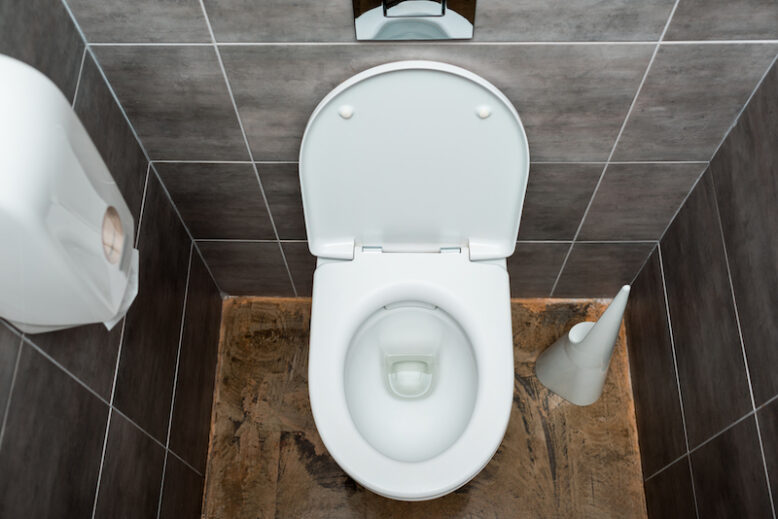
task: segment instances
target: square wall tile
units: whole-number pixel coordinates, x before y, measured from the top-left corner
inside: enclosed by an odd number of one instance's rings
[[[94,517],[110,519],[156,519],[162,477],[165,449],[119,413],[112,412],[99,490]]]
[[[306,233],[299,175],[297,163],[261,163],[257,165],[262,184],[279,236],[280,240],[306,240]]]
[[[293,278],[298,297],[312,297],[313,276],[316,266],[316,257],[311,254],[307,242],[281,242],[287,262]]]
[[[198,0],[67,0],[89,43],[114,43],[169,42],[178,43],[193,42],[210,43],[211,39],[201,7]]]
[[[631,2],[627,0],[581,0],[573,2],[561,0],[479,0],[476,5],[476,17],[474,40],[510,42],[515,41],[641,41],[658,40],[674,4],[673,0],[653,0],[641,2]]]
[[[113,383],[117,357],[122,334],[123,319],[109,331],[102,323],[98,323],[45,333],[28,336],[28,340],[33,342],[87,385],[104,399],[109,400]]]
[[[683,0],[679,3],[664,39],[669,40],[721,40],[778,39],[778,3],[772,0],[739,0],[734,2],[730,0]]]
[[[297,160],[300,141],[309,117],[318,103],[330,90],[349,77],[370,67],[392,61],[414,59],[441,61],[464,67],[482,76],[500,88],[515,105],[526,128],[532,160],[576,162],[606,160],[653,50],[653,45],[507,45],[427,44],[293,45],[230,46],[220,49],[255,159],[260,161]]]
[[[48,76],[60,89],[68,100],[72,100],[75,91],[84,50],[84,44],[62,1],[40,0],[3,0],[0,4],[0,53],[27,63]]]
[[[770,500],[754,417],[750,416],[726,431],[690,454],[693,478],[700,518],[727,518],[740,517],[745,518],[768,517],[772,515]]]
[[[103,158],[133,216],[137,230],[148,168],[148,164],[138,142],[91,55],[87,54],[84,61],[83,70],[76,95],[74,110]]]
[[[710,173],[706,172],[671,225],[661,242],[661,248],[672,332],[674,339],[679,378],[684,406],[689,446],[693,448],[751,410],[749,390],[729,283]]]
[[[218,42],[322,42],[355,41],[354,14],[352,0],[330,0],[323,2],[290,2],[286,0],[264,0],[260,2],[249,0],[205,0],[206,9]]]
[[[758,425],[762,439],[767,470],[770,481],[773,501],[778,500],[778,399],[771,402],[757,412]]]
[[[253,166],[249,163],[155,163],[154,165],[163,181],[182,217],[195,239],[275,239],[275,235]]]
[[[579,239],[584,240],[658,240],[661,236],[707,164],[671,163],[653,163],[651,164],[612,164],[608,166],[582,227]]]
[[[11,390],[11,385],[22,339],[0,320],[0,425],[5,415],[6,406]]]
[[[778,393],[778,346],[778,321],[775,317],[775,304],[778,291],[778,194],[778,65],[774,65],[758,91],[709,166],[713,176],[740,323],[756,404],[760,404]]]
[[[294,297],[292,285],[282,256],[280,247],[277,242],[198,241],[198,245],[220,288],[229,295],[281,296]]]
[[[548,297],[567,253],[570,247],[570,243],[544,243],[518,242],[514,254],[507,259],[507,267],[510,279],[511,297],[518,298],[541,297]]]
[[[702,44],[698,45],[661,45],[612,158],[618,161],[660,161],[667,160],[708,161],[778,51],[778,44]]]
[[[565,265],[553,296],[583,298],[596,297],[613,298],[624,284],[630,284],[656,245],[652,243],[576,243]]]
[[[625,317],[631,377],[643,472],[645,477],[650,476],[683,454],[686,450],[683,422],[674,365],[672,345],[666,310],[659,251],[655,249],[633,284]]]
[[[604,164],[531,164],[527,189],[520,223],[519,240],[572,240],[575,235],[598,180],[604,168]]]
[[[192,259],[181,344],[170,435],[169,448],[202,473],[205,472],[210,426],[219,337],[222,301],[220,293],[199,255],[194,253]]]
[[[103,46],[93,48],[97,58],[142,142],[152,159],[181,160],[248,160],[248,153],[215,51],[211,46]]]
[[[161,442],[166,439],[183,310],[191,243],[185,230],[156,177],[150,176],[138,246],[140,255],[138,295],[126,315],[124,336],[116,383],[114,406]]]
[[[168,454],[166,464],[159,519],[200,519],[202,499],[204,487],[204,478],[196,473],[173,455]]]
[[[91,517],[108,414],[108,405],[28,345],[24,343],[0,451],[0,518],[72,517]]]
[[[676,519],[697,519],[692,482],[688,458],[684,457],[644,483],[648,518],[653,519],[671,518]]]

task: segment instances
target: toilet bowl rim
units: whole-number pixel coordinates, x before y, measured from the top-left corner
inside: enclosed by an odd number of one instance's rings
[[[512,343],[509,305],[505,304],[501,314],[500,287],[508,279],[496,269],[482,279],[478,292],[483,297],[475,297],[473,290],[455,290],[458,285],[436,283],[435,280],[406,282],[396,280],[377,285],[359,295],[343,289],[325,298],[314,289],[314,308],[311,326],[311,344],[309,356],[309,390],[313,415],[322,440],[339,465],[356,480],[373,491],[388,497],[410,500],[427,499],[448,493],[469,481],[491,458],[501,442],[507,426],[513,391]],[[446,451],[428,460],[412,463],[393,460],[370,446],[353,424],[345,399],[343,372],[346,353],[353,337],[364,321],[386,303],[415,300],[434,304],[446,312],[462,327],[473,349],[478,372],[478,394],[470,421],[460,437]],[[493,317],[488,323],[473,317],[485,312]]]

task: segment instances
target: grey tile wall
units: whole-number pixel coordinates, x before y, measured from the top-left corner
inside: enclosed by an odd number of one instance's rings
[[[775,367],[778,363],[778,348],[764,346],[775,342],[778,335],[778,321],[775,317],[775,304],[778,292],[778,239],[778,171],[778,89],[778,67],[773,67],[736,126],[711,163],[711,167],[734,292],[740,319],[739,320],[757,406],[778,393],[778,378]]]
[[[84,53],[84,44],[62,1],[36,1],[28,2],[0,2],[0,52],[26,60],[49,76],[74,104],[74,108],[111,171],[140,228],[142,267],[141,295],[132,307],[130,318],[108,331],[100,324],[38,335],[24,335],[0,321],[0,475],[0,517],[157,517],[161,491],[170,517],[171,503],[180,503],[182,489],[190,497],[202,492],[202,473],[190,467],[194,478],[171,462],[171,471],[163,477],[166,456],[177,459],[166,437],[170,420],[178,344],[182,325],[188,258],[192,242],[149,164],[145,150],[134,134],[92,54],[93,48]],[[210,277],[204,278],[201,268],[189,289],[192,294],[189,321],[198,323],[200,330],[188,335],[185,361],[181,365],[180,406],[207,410],[186,415],[186,430],[207,431],[212,394],[207,388],[188,390],[184,382],[215,371],[215,354],[192,357],[189,352],[214,351],[219,323],[220,293]],[[138,374],[148,387],[140,388],[122,377],[121,392],[115,385],[119,368],[122,373]],[[113,398],[120,393],[122,406],[147,424],[145,429],[119,411]],[[189,499],[186,510],[199,510],[199,500]],[[174,342],[171,365],[167,344]],[[149,169],[152,179],[148,193],[146,189]],[[161,441],[151,436],[162,430]],[[160,424],[146,418],[158,416]],[[176,264],[176,259],[184,256],[183,264]]]
[[[631,283],[635,274],[640,268],[655,245],[649,242],[637,243],[579,243],[573,246],[552,295],[556,297],[580,297],[584,294],[590,297],[614,297],[622,285]]]
[[[656,163],[652,164],[612,164],[608,166],[581,228],[579,238],[585,240],[658,240],[679,208],[695,182],[703,171],[705,164],[693,163]]]
[[[60,1],[44,0],[4,0],[0,5],[0,53],[25,62],[42,72],[54,82],[68,99],[72,100],[76,87],[85,45],[68,15],[65,7]]]
[[[534,245],[511,262],[542,273],[541,279],[514,281],[514,295],[550,295],[539,288],[560,285],[554,295],[593,296],[633,278],[641,263],[631,242],[658,240],[778,50],[775,4],[770,0],[745,0],[739,3],[660,0],[519,1],[495,0],[478,2],[474,42],[356,43],[350,0],[311,2],[204,0],[202,10],[197,0],[127,3],[115,1],[71,0],[72,8],[103,68],[153,161],[182,161],[182,165],[155,163],[187,224],[198,240],[208,241],[209,266],[224,282],[221,288],[231,294],[306,294],[309,264],[302,245],[279,245],[306,239],[295,163],[303,130],[313,107],[338,83],[370,66],[401,59],[429,59],[457,64],[478,73],[502,89],[518,109],[527,130],[533,162],[519,241],[556,242],[547,252],[585,241],[624,242],[609,253],[614,260],[624,252],[615,271],[587,274],[580,267],[583,256],[574,250],[554,274],[550,265],[528,265],[545,257]],[[231,175],[214,184],[209,177],[224,169],[250,169],[253,159],[265,192],[261,193]],[[255,240],[277,242],[278,248],[247,244]],[[187,165],[192,161],[226,163],[212,166]],[[262,258],[246,251],[262,248]],[[291,289],[283,277],[293,278]]]
[[[546,242],[519,242],[516,246],[515,253],[507,260],[507,267],[511,282],[511,297],[546,297],[551,293],[563,263],[570,248],[570,243]]]
[[[153,159],[184,160],[244,160],[248,158],[238,121],[230,99],[215,51],[211,46],[110,46],[92,48],[147,151]]]
[[[261,189],[253,166],[249,163],[158,163],[155,167],[194,238],[199,239],[217,238],[222,239],[274,239],[275,235],[266,206],[262,198]]]
[[[778,387],[775,383],[778,330],[773,326],[776,288],[775,271],[778,236],[774,229],[778,151],[776,144],[776,99],[778,95],[778,72],[773,64],[738,121],[717,152],[706,171],[661,240],[659,274],[652,256],[637,278],[627,315],[632,376],[644,468],[659,468],[653,473],[646,469],[645,487],[650,518],[667,517],[670,509],[689,510],[689,502],[695,505],[698,517],[775,517],[776,487],[778,480]],[[678,459],[678,418],[669,409],[682,408],[685,441]],[[665,326],[669,331],[674,363],[668,362]],[[651,416],[653,421],[647,424],[640,416]],[[666,448],[672,438],[673,449]]]
[[[654,474],[687,452],[683,419],[678,390],[675,381],[675,357],[667,316],[662,280],[662,270],[659,248],[653,251],[632,287],[629,303],[625,318],[629,350],[629,358],[632,368],[632,381],[643,473],[646,478]]]

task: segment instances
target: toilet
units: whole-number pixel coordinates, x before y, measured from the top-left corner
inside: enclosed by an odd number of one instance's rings
[[[505,435],[513,397],[514,373],[509,284],[506,261],[515,247],[528,176],[529,158],[527,140],[520,118],[509,100],[488,81],[462,68],[437,62],[405,61],[378,66],[353,76],[330,92],[315,109],[306,127],[300,151],[299,170],[309,248],[317,258],[313,289],[308,378],[310,402],[316,427],[331,457],[358,483],[381,496],[406,501],[426,500],[446,495],[467,483],[488,464]]]

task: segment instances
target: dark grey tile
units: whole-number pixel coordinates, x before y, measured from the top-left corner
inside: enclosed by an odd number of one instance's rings
[[[211,40],[203,13],[198,0],[134,0],[130,2],[122,0],[67,0],[89,43],[110,43],[172,42],[176,43],[193,42],[211,43]]]
[[[294,163],[279,163],[273,164],[263,163],[257,165],[260,177],[280,239],[293,240],[306,240],[306,232],[302,202],[298,165]]]
[[[279,244],[275,242],[230,242],[198,241],[198,245],[220,288],[229,295],[294,296],[292,285],[281,255]]]
[[[658,240],[661,236],[707,164],[666,163],[664,164],[613,164],[608,166],[582,227],[579,239],[584,240]]]
[[[775,318],[775,304],[778,291],[778,214],[778,118],[778,65],[773,68],[711,163],[710,168],[714,181],[737,307],[756,404],[760,404],[778,393],[778,378],[776,370],[778,363],[778,322]]]
[[[9,395],[11,391],[11,386],[19,352],[21,341],[21,337],[12,331],[0,320],[0,425],[3,420]]]
[[[670,331],[668,326],[660,261],[658,249],[655,249],[632,286],[628,307],[625,316],[630,369],[643,472],[645,477],[651,475],[684,453],[686,449],[680,402],[677,386]]]
[[[675,40],[778,39],[778,3],[772,0],[741,0],[734,2],[727,0],[683,0],[679,3],[664,39]]]
[[[84,49],[84,44],[62,2],[47,0],[4,0],[0,5],[0,54],[4,54],[29,64],[45,74],[55,83],[69,100],[73,99]]]
[[[248,136],[256,160],[296,160],[300,141],[310,114],[321,99],[335,86],[349,77],[370,67],[395,60],[420,59],[441,61],[461,66],[481,75],[502,90],[515,105],[526,128],[532,160],[576,162],[606,160],[653,50],[653,45],[472,45],[456,44],[279,45],[221,47],[221,52]]]
[[[93,48],[98,60],[145,147],[152,159],[187,160],[248,160],[248,154],[242,135],[214,49],[209,46],[105,46]]]
[[[275,239],[275,234],[264,202],[253,166],[247,163],[236,164],[224,163],[156,163],[155,166],[187,226],[195,239]]]
[[[570,247],[570,243],[536,243],[518,242],[514,254],[507,259],[507,267],[510,279],[511,297],[527,298],[532,297],[548,297],[552,289],[565,257]]]
[[[125,330],[117,377],[114,404],[121,411],[162,442],[166,438],[183,309],[191,244],[184,228],[155,176],[150,176],[139,239],[140,264],[139,292],[125,319]]]
[[[155,519],[157,513],[162,477],[165,452],[164,448],[131,423],[119,413],[112,413],[105,453],[98,497],[94,517],[116,519]]]
[[[179,460],[175,456],[168,454],[166,464],[159,519],[200,519],[201,513],[202,496],[204,488],[204,479]]]
[[[109,408],[88,390],[25,343],[22,350],[0,455],[0,517],[8,518],[91,517]]]
[[[558,284],[553,294],[554,297],[614,297],[622,285],[630,284],[655,246],[653,243],[576,243],[566,263]]]
[[[768,404],[757,412],[758,424],[762,439],[767,470],[771,485],[771,490],[774,502],[778,501],[778,399]]]
[[[109,89],[91,55],[87,54],[78,88],[74,109],[96,146],[109,169],[134,218],[137,229],[148,165],[142,150],[124,116]]]
[[[658,40],[674,2],[670,0],[654,0],[636,3],[625,0],[588,0],[572,2],[561,0],[524,0],[518,2],[514,0],[481,0],[477,2],[474,40],[481,41],[641,41]]]
[[[749,391],[729,284],[710,174],[706,172],[671,225],[661,242],[661,248],[672,331],[674,339],[679,378],[684,405],[689,445],[693,448],[750,410],[751,406]]]
[[[311,254],[307,242],[284,242],[282,245],[287,262],[293,278],[298,297],[312,297],[313,276],[316,266],[316,257]]]
[[[290,2],[286,0],[264,0],[260,3],[252,0],[206,0],[205,4],[217,41],[224,42],[308,42],[355,41],[354,14],[351,0],[331,0],[324,2]]]
[[[519,234],[519,240],[573,240],[584,213],[605,164],[531,164],[528,183],[521,220]]]
[[[769,495],[754,417],[749,417],[691,453],[692,474],[700,518],[723,519],[738,517],[770,517],[772,513]]]
[[[661,46],[614,153],[614,161],[664,160],[691,160],[708,161],[759,80],[778,51],[778,44],[741,44],[735,45],[702,44]]]
[[[187,297],[184,326],[182,336],[171,428],[169,447],[200,472],[205,472],[219,337],[222,297],[198,254],[193,254]]]
[[[115,372],[117,356],[122,334],[122,322],[120,321],[109,332],[102,323],[88,325],[52,332],[28,336],[28,338],[102,397],[109,401]]]
[[[684,457],[675,463],[644,483],[648,519],[663,519],[667,518],[682,519],[697,519],[688,458]]]

